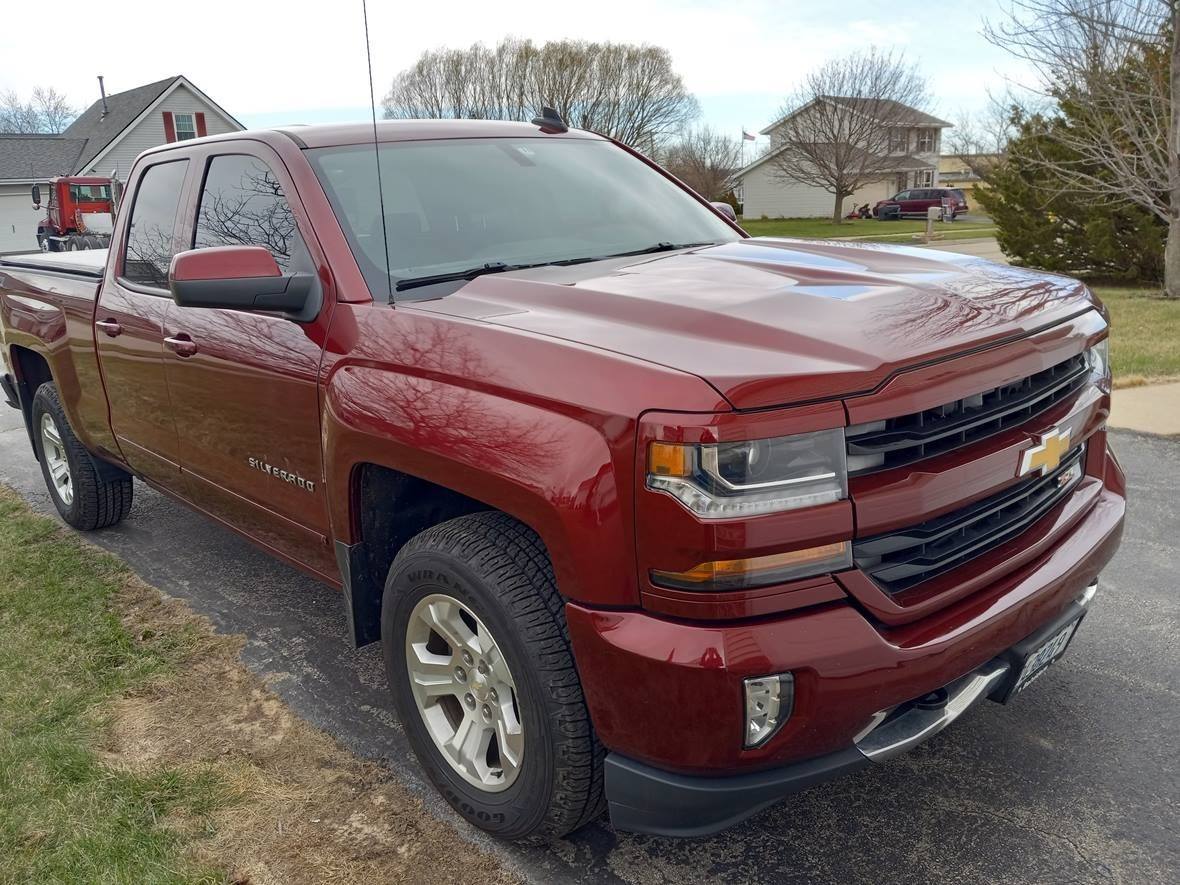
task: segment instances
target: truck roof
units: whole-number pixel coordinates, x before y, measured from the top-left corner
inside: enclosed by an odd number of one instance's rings
[[[542,133],[539,127],[531,123],[493,120],[432,119],[428,120],[386,120],[376,122],[377,140],[381,143],[453,138],[516,137],[570,138],[588,140],[603,140],[603,136],[583,130],[571,129],[564,133]],[[277,137],[289,139],[304,148],[372,143],[374,136],[373,122],[302,124],[234,132],[175,142],[149,149],[146,153],[155,154],[208,142],[229,141],[253,138],[267,142]]]
[[[432,119],[428,120],[392,120],[378,121],[376,125],[378,142],[386,142],[454,138],[501,137],[558,137],[590,139],[602,139],[599,135],[581,130],[573,130],[560,134],[542,134],[539,128],[531,123],[493,120]],[[371,122],[356,123],[301,125],[278,127],[274,129],[309,147],[318,147],[373,142],[374,128]]]

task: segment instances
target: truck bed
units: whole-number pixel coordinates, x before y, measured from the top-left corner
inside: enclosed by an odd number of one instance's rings
[[[49,253],[33,252],[25,254],[11,255],[0,259],[0,268],[24,269],[67,273],[101,280],[105,269],[108,252],[107,248],[81,251]]]

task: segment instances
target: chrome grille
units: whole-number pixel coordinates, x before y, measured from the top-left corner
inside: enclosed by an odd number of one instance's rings
[[[955,568],[1017,536],[1064,499],[1081,479],[1084,446],[1077,446],[1048,475],[1030,477],[986,499],[911,527],[855,541],[853,545],[853,562],[887,593],[896,594]]]
[[[933,408],[870,424],[851,427],[847,430],[847,450],[850,476],[862,475],[909,464],[968,445],[1025,422],[1075,394],[1088,382],[1089,372],[1085,354],[1079,354],[1050,368],[1010,383]]]

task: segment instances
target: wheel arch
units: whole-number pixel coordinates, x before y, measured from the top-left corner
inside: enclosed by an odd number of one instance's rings
[[[34,452],[38,452],[32,423],[32,402],[37,389],[44,383],[54,381],[50,364],[44,355],[31,349],[18,345],[13,345],[10,349],[11,366],[15,379],[21,410],[29,440]]]
[[[380,599],[389,565],[400,546],[423,529],[458,516],[487,509],[502,512],[531,529],[546,547],[563,597],[591,604],[632,606],[638,602],[633,530],[634,422],[612,417],[567,414],[537,403],[526,403],[501,394],[371,367],[354,366],[334,374],[325,394],[324,459],[336,556],[342,579],[351,637],[359,645],[377,639]]]

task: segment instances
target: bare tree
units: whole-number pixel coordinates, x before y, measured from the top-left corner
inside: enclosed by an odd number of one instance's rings
[[[30,100],[25,100],[15,91],[9,90],[0,95],[0,132],[24,134],[44,133],[53,134],[60,132],[77,116],[77,111],[69,105],[65,97],[53,88],[39,86],[34,89]]]
[[[921,124],[922,114],[918,110],[930,100],[926,80],[899,55],[874,50],[830,61],[806,76],[801,86],[781,108],[781,119],[771,134],[772,165],[776,175],[785,180],[820,187],[834,195],[833,223],[841,223],[844,200],[864,186],[898,171],[899,154],[908,153],[909,130]]]
[[[668,51],[653,46],[564,40],[537,45],[528,40],[508,39],[490,48],[480,43],[465,49],[440,49],[424,53],[415,64],[399,73],[383,100],[385,118],[457,118],[530,120],[544,104],[555,108],[571,125],[605,134],[646,150],[653,150],[680,130],[698,114],[698,104],[675,71]]]
[[[732,189],[732,176],[740,167],[741,145],[739,141],[725,136],[707,126],[687,131],[662,152],[660,158],[662,165],[708,200],[722,200]]]
[[[994,43],[1034,66],[1041,82],[1040,92],[1069,114],[1044,116],[1043,135],[1046,145],[1064,149],[1035,152],[1025,159],[1051,171],[1062,192],[1086,196],[1097,202],[1139,205],[1168,225],[1164,264],[1165,290],[1170,297],[1180,297],[1180,19],[1180,4],[1174,0],[1009,0],[1004,22],[986,25],[985,35]]]

